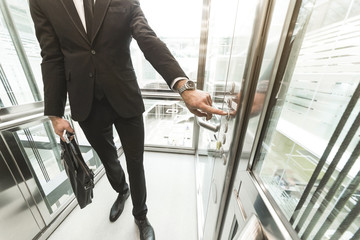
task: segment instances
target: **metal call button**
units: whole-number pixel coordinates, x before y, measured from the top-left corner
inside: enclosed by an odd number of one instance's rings
[[[217,188],[214,178],[212,181],[211,189],[213,202],[216,204],[217,202]]]
[[[222,154],[223,165],[226,165],[227,163],[227,158],[226,154]]]
[[[224,150],[222,146],[220,149],[220,154],[223,155],[224,154]]]
[[[228,122],[225,122],[224,129],[224,133],[227,133],[228,131]]]
[[[216,144],[216,149],[219,150],[221,150],[219,149],[223,146],[222,145],[221,141],[217,141]]]
[[[230,114],[230,111],[229,110],[227,111],[226,120],[229,121],[231,116]]]
[[[231,110],[232,106],[232,99],[230,98],[227,99],[228,108],[230,108]]]
[[[235,86],[236,88],[235,82],[232,82],[232,86],[230,92],[230,94],[234,94],[235,92]]]

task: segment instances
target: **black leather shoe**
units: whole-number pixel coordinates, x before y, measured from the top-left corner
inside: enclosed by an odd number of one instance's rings
[[[113,222],[117,220],[123,211],[126,199],[129,197],[130,193],[129,189],[127,192],[123,194],[119,194],[111,209],[110,213],[110,217],[109,218],[111,222]]]
[[[135,219],[135,223],[136,223],[139,229],[140,235],[140,239],[143,240],[155,240],[155,235],[154,231],[147,218],[143,219],[145,220],[139,220]]]

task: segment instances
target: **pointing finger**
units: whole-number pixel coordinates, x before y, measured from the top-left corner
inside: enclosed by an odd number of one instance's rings
[[[197,116],[202,117],[207,117],[207,114],[199,111],[196,109],[191,109],[190,112]]]
[[[221,110],[205,104],[200,107],[198,108],[201,110],[210,114],[226,115],[228,114],[226,112]]]

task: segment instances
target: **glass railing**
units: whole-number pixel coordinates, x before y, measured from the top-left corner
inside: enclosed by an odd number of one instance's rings
[[[179,100],[174,100],[146,99],[145,104],[144,122],[146,135],[145,140],[145,146],[163,146],[167,148],[193,148],[193,138],[194,116],[187,108],[183,102]]]
[[[19,167],[19,170],[22,175],[27,175],[21,172],[31,172],[31,178],[36,182],[36,189],[32,192],[33,196],[46,223],[48,223],[58,215],[62,209],[74,199],[74,195],[63,165],[61,158],[60,138],[55,135],[50,120],[42,114],[42,103],[32,104],[0,109],[0,135],[4,143],[4,151],[9,152],[12,159],[5,159],[12,162]],[[92,170],[94,171],[95,175],[101,172],[102,165],[98,157],[84,136],[80,128],[76,123],[72,121],[69,115],[69,109],[67,109],[65,117],[71,124],[75,130],[75,136],[85,161]],[[120,149],[120,142],[116,134],[115,136],[116,144]],[[34,197],[39,193],[41,197]]]

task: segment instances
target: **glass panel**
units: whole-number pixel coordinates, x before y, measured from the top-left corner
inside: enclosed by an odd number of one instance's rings
[[[3,12],[3,9],[1,9],[0,16],[0,82],[0,107],[4,107],[21,104],[27,103],[34,102],[34,98],[32,94],[25,75],[20,61],[8,30]],[[28,5],[27,1],[23,1],[19,6],[19,10],[29,6]],[[31,21],[27,21],[28,23]]]
[[[15,142],[11,150],[18,161],[25,161],[31,171],[41,193],[50,214],[54,213],[71,199],[73,198],[71,186],[61,161],[59,139],[53,131],[50,121],[43,122],[44,123],[12,131],[10,130],[11,135]],[[94,172],[101,166],[100,160],[99,159],[85,139],[81,130],[77,125],[75,125],[76,137],[81,151],[85,161]],[[13,141],[7,137],[8,143]],[[65,117],[69,119],[69,115]],[[18,159],[23,158],[24,160]]]
[[[213,103],[216,107],[221,108],[224,98],[224,94],[226,86],[226,77],[230,56],[232,39],[236,15],[237,5],[238,1],[234,0],[228,1],[226,5],[219,1],[211,1],[207,53],[205,75],[204,86],[204,90],[208,92],[212,95]],[[199,151],[196,170],[199,181],[199,196],[202,208],[199,212],[200,231],[203,233],[208,213],[209,202],[217,198],[217,192],[222,190],[214,190],[216,188],[213,175],[216,157],[216,144],[219,134],[200,127],[198,147]],[[226,12],[226,15],[218,15],[222,12]],[[211,188],[214,188],[213,193],[211,196]],[[215,125],[219,122],[212,120]],[[211,218],[216,218],[216,216]]]
[[[220,1],[212,1],[210,14],[207,53],[204,86],[204,90],[210,93],[213,99],[214,105],[219,108],[223,108],[224,98],[225,92],[230,92],[232,85],[227,86],[226,82],[231,54],[234,31],[234,26],[236,22],[236,15],[238,3],[238,0],[232,0],[225,4]],[[216,133],[215,138],[213,132],[200,128],[199,149],[203,150],[216,149],[216,143],[219,133]],[[234,41],[236,44],[240,44],[242,48],[246,50],[248,46],[246,40],[249,39],[244,38],[243,42],[239,43]],[[240,28],[242,34],[248,33],[251,34],[251,29],[250,32],[244,30]],[[252,25],[252,21],[248,20],[242,23]],[[237,68],[239,72],[243,70],[243,64],[242,67]],[[237,82],[236,89],[238,90],[241,88]],[[250,12],[246,14],[252,20]],[[242,58],[242,59],[246,58],[246,53]],[[242,12],[237,15],[237,16],[241,16]],[[227,15],[222,15],[225,11]],[[235,80],[243,78],[242,77],[235,79]],[[248,4],[252,6],[256,4]],[[247,9],[246,7],[239,9]]]
[[[20,38],[20,40],[25,52],[33,74],[35,78],[37,87],[43,98],[43,86],[41,70],[41,63],[42,59],[40,53],[40,47],[35,35],[35,31],[33,22],[30,13],[29,7],[27,1],[19,0],[7,0],[7,2],[10,12],[13,21]]]
[[[281,1],[277,1],[274,7],[270,26],[268,32],[267,43],[265,48],[258,82],[252,105],[245,141],[243,147],[242,154],[247,158],[252,148],[254,139],[262,110],[272,71],[274,65],[274,61],[276,53],[282,32],[286,16],[290,1],[288,0],[283,0]],[[248,46],[250,40],[251,26],[246,24],[245,20],[248,16],[242,14],[241,19],[237,21],[243,24],[241,27],[237,27],[238,32],[235,36],[232,59],[231,59],[229,71],[229,79],[232,79],[237,85],[241,84],[242,77],[245,65],[248,49],[244,48]],[[238,89],[233,96],[228,96],[225,101],[229,104],[234,111],[233,114],[238,110],[238,105],[240,101],[240,93]]]
[[[229,1],[225,4],[221,1],[211,1],[211,9],[209,25],[209,32],[206,63],[204,89],[212,95],[213,101],[215,106],[226,111],[232,112],[237,109],[236,102],[228,102],[236,98],[240,91],[251,37],[254,24],[256,7],[258,2],[254,1],[233,0]],[[226,170],[229,151],[232,140],[235,120],[233,117],[217,116],[209,123],[220,126],[218,131],[214,132],[200,127],[199,144],[199,154],[197,164],[197,172],[199,178],[200,199],[203,206],[200,219],[202,225],[201,217],[206,218],[205,234],[211,233],[212,229],[208,229],[215,223],[218,211],[215,209],[220,201]],[[206,234],[204,238],[211,237]]]
[[[146,135],[145,144],[150,145],[156,145],[172,147],[192,147],[192,139],[194,115],[190,112],[182,101],[154,100],[147,99],[145,102],[146,111],[143,115]]]
[[[360,190],[359,179],[360,162],[359,153],[360,149],[359,142],[360,102],[358,101],[360,92],[360,50],[360,10],[355,15],[352,7],[356,1],[318,1],[316,6],[310,1],[304,1],[300,11],[289,62],[282,81],[282,86],[277,97],[277,101],[272,111],[261,147],[256,157],[255,175],[265,186],[273,199],[302,239],[358,239],[360,223],[358,194]],[[306,20],[312,11],[308,24]],[[327,6],[326,12],[323,6]]]
[[[141,6],[143,11],[151,26],[161,40],[165,42],[172,53],[189,78],[195,81],[197,77],[198,58],[199,48],[201,22],[202,0],[193,1],[195,0],[170,1],[156,0],[150,1],[141,1]],[[169,90],[168,85],[144,57],[136,42],[134,40],[131,45],[131,53],[134,67],[137,75],[140,88],[145,89],[162,89]],[[159,14],[159,9],[167,9],[167,11],[163,11]],[[179,16],[174,16],[175,12]]]
[[[189,78],[196,81],[197,75],[200,35],[202,4],[202,0],[192,1],[194,0],[173,1],[153,0],[151,1],[141,1],[141,7],[150,25],[158,36],[167,46]],[[182,101],[174,100],[157,100],[145,99],[144,101],[146,110],[144,114],[145,134],[145,144],[149,146],[184,147],[193,147],[193,115],[187,109]],[[148,90],[159,90],[172,92],[164,80],[144,57],[135,40],[131,44],[131,52],[132,60],[140,88]],[[184,17],[174,17],[174,12],[181,15]],[[170,11],[163,11],[160,9],[166,9]]]

